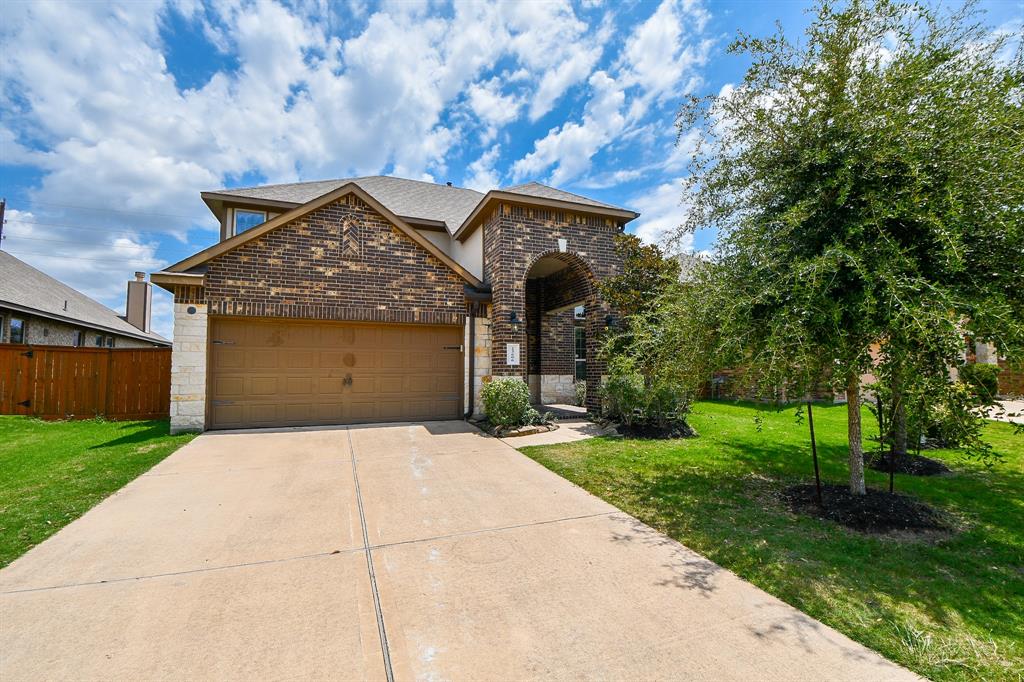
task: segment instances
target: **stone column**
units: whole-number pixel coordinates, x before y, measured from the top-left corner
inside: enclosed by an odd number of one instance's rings
[[[174,327],[171,374],[170,429],[172,434],[190,431],[200,431],[205,430],[208,332],[207,305],[194,303],[174,303]]]

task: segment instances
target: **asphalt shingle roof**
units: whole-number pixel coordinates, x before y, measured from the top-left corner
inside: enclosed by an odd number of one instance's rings
[[[127,322],[111,309],[25,263],[6,252],[0,250],[0,307],[5,303],[39,312],[44,315],[75,321],[86,327],[99,328],[127,336],[167,344],[171,342],[156,333],[145,333]]]
[[[450,232],[454,232],[469,215],[484,195],[474,190],[420,181],[384,176],[363,177],[263,186],[248,188],[215,190],[217,194],[286,202],[302,205],[349,182],[355,183],[395,214],[402,217],[417,218],[444,222]]]
[[[214,194],[292,203],[298,206],[306,203],[349,182],[355,183],[398,216],[444,222],[451,234],[457,230],[483,198],[483,194],[474,190],[421,181],[385,176],[367,176],[352,178],[216,190]],[[502,191],[531,197],[564,201],[581,205],[622,210],[627,210],[535,182],[531,182],[503,189]]]
[[[584,205],[621,210],[628,210],[621,207],[605,203],[535,182],[531,182],[506,188],[501,191],[535,197],[562,201]]]

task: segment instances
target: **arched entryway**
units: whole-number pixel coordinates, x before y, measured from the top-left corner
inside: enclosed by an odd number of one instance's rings
[[[525,373],[533,402],[538,404],[571,403],[575,400],[575,382],[582,380],[587,382],[587,407],[595,411],[599,404],[599,388],[603,367],[596,357],[597,344],[607,313],[600,303],[594,276],[588,264],[576,254],[565,252],[548,252],[535,258],[528,269],[525,278],[524,325],[526,333]]]

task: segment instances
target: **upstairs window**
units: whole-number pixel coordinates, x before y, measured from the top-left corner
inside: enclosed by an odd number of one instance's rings
[[[581,305],[574,308],[574,319],[579,320],[584,320],[586,316],[585,315],[585,307]]]
[[[10,323],[9,342],[13,344],[23,344],[25,341],[25,321],[22,319],[12,317]]]
[[[73,339],[73,347],[80,347],[84,345],[84,332],[79,330],[74,332]]]
[[[266,221],[267,217],[266,212],[248,210],[234,209],[234,234],[239,234]]]

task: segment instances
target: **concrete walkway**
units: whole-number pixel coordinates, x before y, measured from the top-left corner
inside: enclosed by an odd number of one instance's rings
[[[203,435],[0,573],[0,679],[242,679],[293,678],[386,679],[389,669],[395,679],[583,679],[846,680],[914,679],[913,675],[779,601],[562,479],[500,442],[461,422]]]

